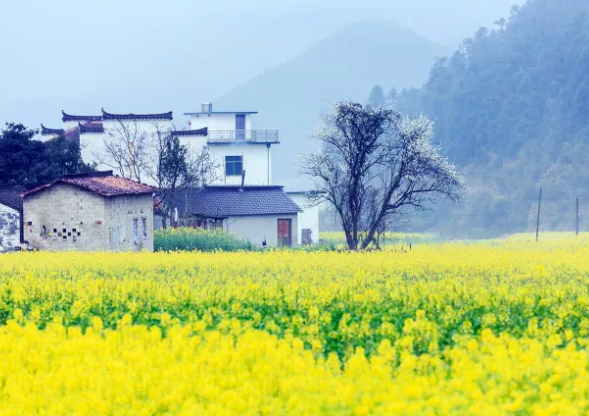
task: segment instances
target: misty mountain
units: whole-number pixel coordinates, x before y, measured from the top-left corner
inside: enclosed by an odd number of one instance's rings
[[[575,228],[576,196],[582,197],[581,218],[585,227],[589,226],[589,168],[587,161],[589,154],[589,3],[585,0],[530,0],[520,8],[513,8],[510,18],[498,20],[495,30],[481,29],[449,58],[438,60],[423,88],[390,93],[389,100],[396,106],[414,112],[424,112],[435,121],[435,138],[449,158],[463,169],[471,188],[465,207],[459,212],[443,212],[439,224],[447,230],[460,231],[462,236],[488,236],[535,229],[538,188],[543,187],[544,197],[542,223],[544,228],[570,230]]]
[[[444,48],[391,21],[371,19],[348,26],[318,43],[300,55],[275,68],[266,71],[215,102],[216,108],[242,110],[256,109],[261,112],[256,118],[254,128],[269,129],[279,129],[281,144],[273,150],[273,174],[276,182],[292,186],[303,183],[301,179],[292,180],[297,177],[296,163],[301,154],[313,149],[315,144],[309,137],[320,121],[321,113],[339,100],[364,100],[367,91],[371,86],[384,80],[399,88],[420,85],[426,79],[429,69],[437,57],[444,55]]]

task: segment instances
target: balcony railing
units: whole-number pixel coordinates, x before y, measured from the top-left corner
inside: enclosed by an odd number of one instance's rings
[[[209,143],[220,143],[243,142],[266,143],[278,143],[278,130],[208,130],[208,136],[207,138]]]

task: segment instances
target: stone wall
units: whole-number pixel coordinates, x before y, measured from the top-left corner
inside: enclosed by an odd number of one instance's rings
[[[112,243],[110,249],[120,251],[140,251],[142,250],[153,251],[153,233],[154,229],[153,198],[150,193],[146,195],[133,195],[114,197],[108,199],[106,203],[107,222],[106,222],[109,232],[109,239]]]
[[[153,203],[151,194],[135,196],[105,197],[67,184],[57,184],[40,192],[27,196],[24,200],[24,240],[39,250],[62,251],[66,250],[89,251],[119,250],[124,251],[139,251],[143,249],[153,251]],[[137,243],[134,238],[135,218],[137,222]],[[143,220],[145,220],[146,238],[143,237]]]
[[[67,250],[89,251],[110,249],[108,228],[105,223],[105,198],[94,193],[72,186],[64,184],[57,184],[42,191],[24,197],[23,216],[24,240],[35,248],[42,250],[60,251]]]
[[[20,245],[20,215],[18,211],[4,205],[0,204],[0,252]]]

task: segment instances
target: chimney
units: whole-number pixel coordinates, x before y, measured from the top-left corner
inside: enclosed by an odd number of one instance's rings
[[[240,191],[243,191],[244,187],[245,176],[246,172],[245,170],[242,171],[241,184]]]
[[[210,114],[212,111],[212,103],[202,103],[201,106],[201,112],[204,113],[208,113],[210,116]]]

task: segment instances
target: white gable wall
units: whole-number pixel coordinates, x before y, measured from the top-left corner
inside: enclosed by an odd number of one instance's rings
[[[225,156],[243,156],[243,168],[246,172],[245,181],[245,185],[271,185],[271,152],[267,145],[262,144],[240,143],[220,144],[210,143],[208,148],[210,153],[218,163],[218,181],[213,184],[222,185],[241,185],[241,175],[231,176],[226,176],[225,161]]]
[[[302,229],[311,229],[312,232],[311,237],[314,244],[317,244],[319,240],[319,206],[311,204],[307,196],[303,193],[287,193],[288,195],[304,212],[298,214],[297,231],[298,241],[302,243]]]
[[[0,252],[20,245],[20,212],[0,203]]]

